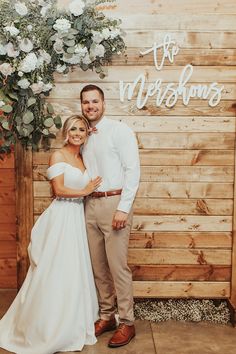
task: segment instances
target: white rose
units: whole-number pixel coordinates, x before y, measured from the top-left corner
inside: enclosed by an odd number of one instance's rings
[[[102,30],[102,35],[104,39],[108,39],[110,35],[110,33],[109,29],[106,28]]]
[[[16,36],[18,35],[20,31],[13,25],[9,26],[5,26],[4,29],[5,31],[10,33],[11,36]]]
[[[28,25],[27,27],[28,31],[32,31],[33,27],[32,25]]]
[[[44,50],[40,49],[39,52],[44,61],[48,64],[51,62],[51,57],[49,53],[48,53],[43,49]]]
[[[22,51],[28,53],[33,49],[33,43],[27,38],[22,38],[24,39],[20,40],[19,46]]]
[[[0,107],[4,106],[5,104],[5,102],[1,100],[0,101]]]
[[[42,7],[41,11],[40,12],[41,16],[44,17],[45,17],[46,14],[51,7],[53,5],[49,4],[45,5],[47,6]]]
[[[19,80],[17,84],[19,85],[17,86],[19,86],[23,89],[27,89],[29,87],[30,83],[27,79],[22,79],[20,80]]]
[[[114,29],[110,31],[110,38],[113,39],[119,35],[121,34],[121,33],[120,29]]]
[[[48,84],[44,84],[43,88],[43,92],[46,92],[52,89],[53,85],[50,83],[46,83]]]
[[[92,36],[93,43],[94,42],[98,44],[101,43],[102,40],[104,40],[104,38],[101,32],[96,31],[92,31],[93,38]]]
[[[66,70],[67,66],[65,65],[57,65],[56,70],[58,73],[62,73]]]
[[[79,44],[78,43],[75,47],[74,53],[75,52],[77,54],[78,54],[82,57],[84,57],[88,52],[87,47],[85,47]]]
[[[16,51],[14,48],[13,44],[10,42],[9,41],[5,47],[7,52],[8,57],[16,58],[19,54],[19,51]]]
[[[99,57],[103,57],[105,52],[105,49],[103,45],[99,44],[99,45],[94,46],[96,47],[91,47],[90,53],[92,57],[96,57],[97,56]]]
[[[63,40],[62,40],[58,38],[57,38],[53,46],[53,48],[58,54],[63,53]]]
[[[88,53],[87,54],[83,59],[82,57],[82,63],[85,64],[90,64],[92,61]]]
[[[54,25],[53,26],[54,29],[58,31],[64,32],[68,32],[68,31],[71,27],[71,23],[66,19],[57,19]]]
[[[7,52],[6,47],[1,44],[0,45],[0,55],[5,55]]]
[[[37,59],[37,66],[36,64],[37,68],[38,68],[42,67],[44,63],[44,60],[42,56],[39,56]]]
[[[18,71],[18,76],[21,77],[25,74],[22,73],[24,72]]]
[[[74,16],[78,16],[82,14],[85,6],[84,2],[81,0],[76,0],[72,1],[69,5],[69,9],[72,15],[73,14]]]
[[[32,52],[28,54],[27,55],[22,61],[20,64],[19,69],[21,71],[27,73],[34,71],[37,65],[37,60],[38,62],[37,55],[36,57],[35,53]]]
[[[0,71],[3,75],[7,77],[7,76],[11,75],[14,71],[14,68],[8,63],[4,63],[0,65]]]
[[[28,10],[25,4],[26,3],[17,2],[15,5],[15,9],[18,14],[22,16],[25,16],[28,12]]]
[[[43,87],[44,85],[43,81],[38,81],[38,82],[33,84],[30,86],[34,94],[39,94],[43,91]]]

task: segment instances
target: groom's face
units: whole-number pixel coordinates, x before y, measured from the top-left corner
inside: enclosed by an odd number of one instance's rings
[[[91,125],[95,125],[102,117],[104,113],[105,107],[105,103],[100,94],[98,90],[93,90],[91,91],[83,92],[82,96],[81,107],[83,115],[90,121]]]

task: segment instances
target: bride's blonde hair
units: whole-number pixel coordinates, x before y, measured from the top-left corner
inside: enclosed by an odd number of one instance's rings
[[[86,129],[86,133],[88,137],[89,133],[89,129],[90,127],[88,122],[86,118],[82,116],[78,115],[73,115],[69,117],[65,120],[65,121],[63,125],[62,132],[62,136],[64,140],[64,145],[66,145],[68,141],[68,133],[73,126],[76,122],[81,121],[83,122]]]

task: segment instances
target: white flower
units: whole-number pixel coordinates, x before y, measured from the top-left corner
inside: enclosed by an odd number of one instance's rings
[[[4,106],[5,104],[5,102],[1,100],[0,101],[0,107]]]
[[[45,51],[44,49],[40,49],[39,52],[44,61],[48,64],[51,62],[51,58],[50,54]]]
[[[93,47],[91,47],[90,51],[90,55],[93,57],[99,56],[97,57],[103,57],[105,52],[105,49],[103,45],[99,44],[100,45],[97,45]]]
[[[63,53],[63,40],[58,38],[57,38],[53,46],[53,48],[58,54]]]
[[[43,88],[43,92],[46,92],[52,89],[53,85],[50,83],[46,83],[48,84],[44,84]]]
[[[36,57],[35,53],[32,52],[28,54],[27,55],[22,61],[20,64],[19,69],[21,71],[27,73],[34,71],[37,65],[37,60],[38,62],[37,55]]]
[[[65,62],[73,65],[78,64],[81,62],[81,56],[78,54],[74,54],[70,57],[69,57],[66,55],[63,56],[62,60]]]
[[[102,31],[102,35],[105,40],[109,38],[110,36],[110,32],[108,28],[104,28]]]
[[[37,66],[36,64],[37,68],[38,68],[42,67],[44,63],[44,60],[42,56],[39,56],[37,59]]]
[[[18,76],[21,77],[25,74],[22,73],[24,72],[18,71]]]
[[[114,28],[114,29],[110,31],[110,38],[113,39],[116,37],[121,34],[121,33],[120,29],[118,29]]]
[[[101,43],[101,42],[104,38],[101,32],[96,31],[92,31],[93,38],[92,36],[93,43],[94,42],[98,44]]]
[[[41,80],[36,83],[34,83],[30,86],[34,94],[40,94],[42,92],[46,92],[52,89],[53,85],[51,83],[43,84],[45,83]]]
[[[23,89],[27,89],[29,87],[30,83],[27,79],[22,79],[20,80],[19,80],[17,84],[19,85],[17,86],[19,86]]]
[[[82,57],[82,63],[85,64],[90,64],[92,61],[88,53],[87,54],[83,59]]]
[[[16,36],[18,35],[20,31],[13,25],[9,26],[5,26],[4,29],[5,31],[9,32],[11,36]]]
[[[47,6],[43,6],[40,12],[40,13],[43,18],[51,7],[53,5],[49,4],[45,5]]]
[[[24,39],[20,40],[19,46],[22,51],[28,53],[33,49],[33,43],[27,38],[22,38]]]
[[[82,57],[84,57],[88,52],[87,47],[82,46],[81,44],[77,44],[75,47],[74,53],[75,52],[77,54],[78,54]]]
[[[0,55],[5,55],[7,53],[6,48],[6,47],[1,44],[0,45]]]
[[[7,52],[8,57],[16,58],[19,54],[19,51],[16,51],[14,48],[13,44],[10,42],[9,41],[5,47]]]
[[[32,31],[33,27],[32,25],[28,25],[27,27],[28,31]]]
[[[8,63],[4,63],[0,65],[0,71],[3,75],[7,77],[7,76],[12,74],[14,72],[14,68]]]
[[[81,0],[76,0],[72,1],[69,5],[69,9],[72,15],[73,14],[74,16],[78,16],[82,14],[85,6],[84,2]]]
[[[71,23],[66,19],[57,19],[54,25],[53,26],[54,29],[58,31],[64,32],[68,32],[68,31],[71,27]]]
[[[25,4],[26,3],[17,2],[15,5],[15,9],[18,14],[22,16],[25,16],[28,12],[28,10]]]
[[[44,50],[40,49],[39,52],[40,55],[39,56],[37,60],[37,68],[42,67],[40,66],[44,65],[45,61],[48,65],[51,61],[51,56]]]
[[[58,73],[62,73],[66,70],[67,66],[65,65],[57,65],[56,70]]]
[[[39,94],[43,91],[43,87],[44,85],[43,81],[38,81],[38,82],[33,84],[30,86],[34,94]]]

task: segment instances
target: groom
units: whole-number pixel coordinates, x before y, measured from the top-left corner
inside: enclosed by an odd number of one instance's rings
[[[95,335],[98,336],[107,331],[116,330],[109,341],[108,347],[117,347],[125,345],[135,336],[133,306],[132,275],[127,263],[128,244],[132,220],[132,206],[139,182],[140,172],[138,149],[134,133],[128,126],[120,122],[108,119],[104,115],[105,107],[104,94],[100,87],[93,85],[87,85],[82,90],[80,94],[82,112],[89,122],[92,129],[92,133],[83,149],[83,158],[90,177],[101,176],[103,181],[100,187],[87,198],[85,211],[88,239],[100,309],[100,318],[95,324]],[[115,310],[115,297],[116,295],[119,317],[119,325],[116,329]]]

